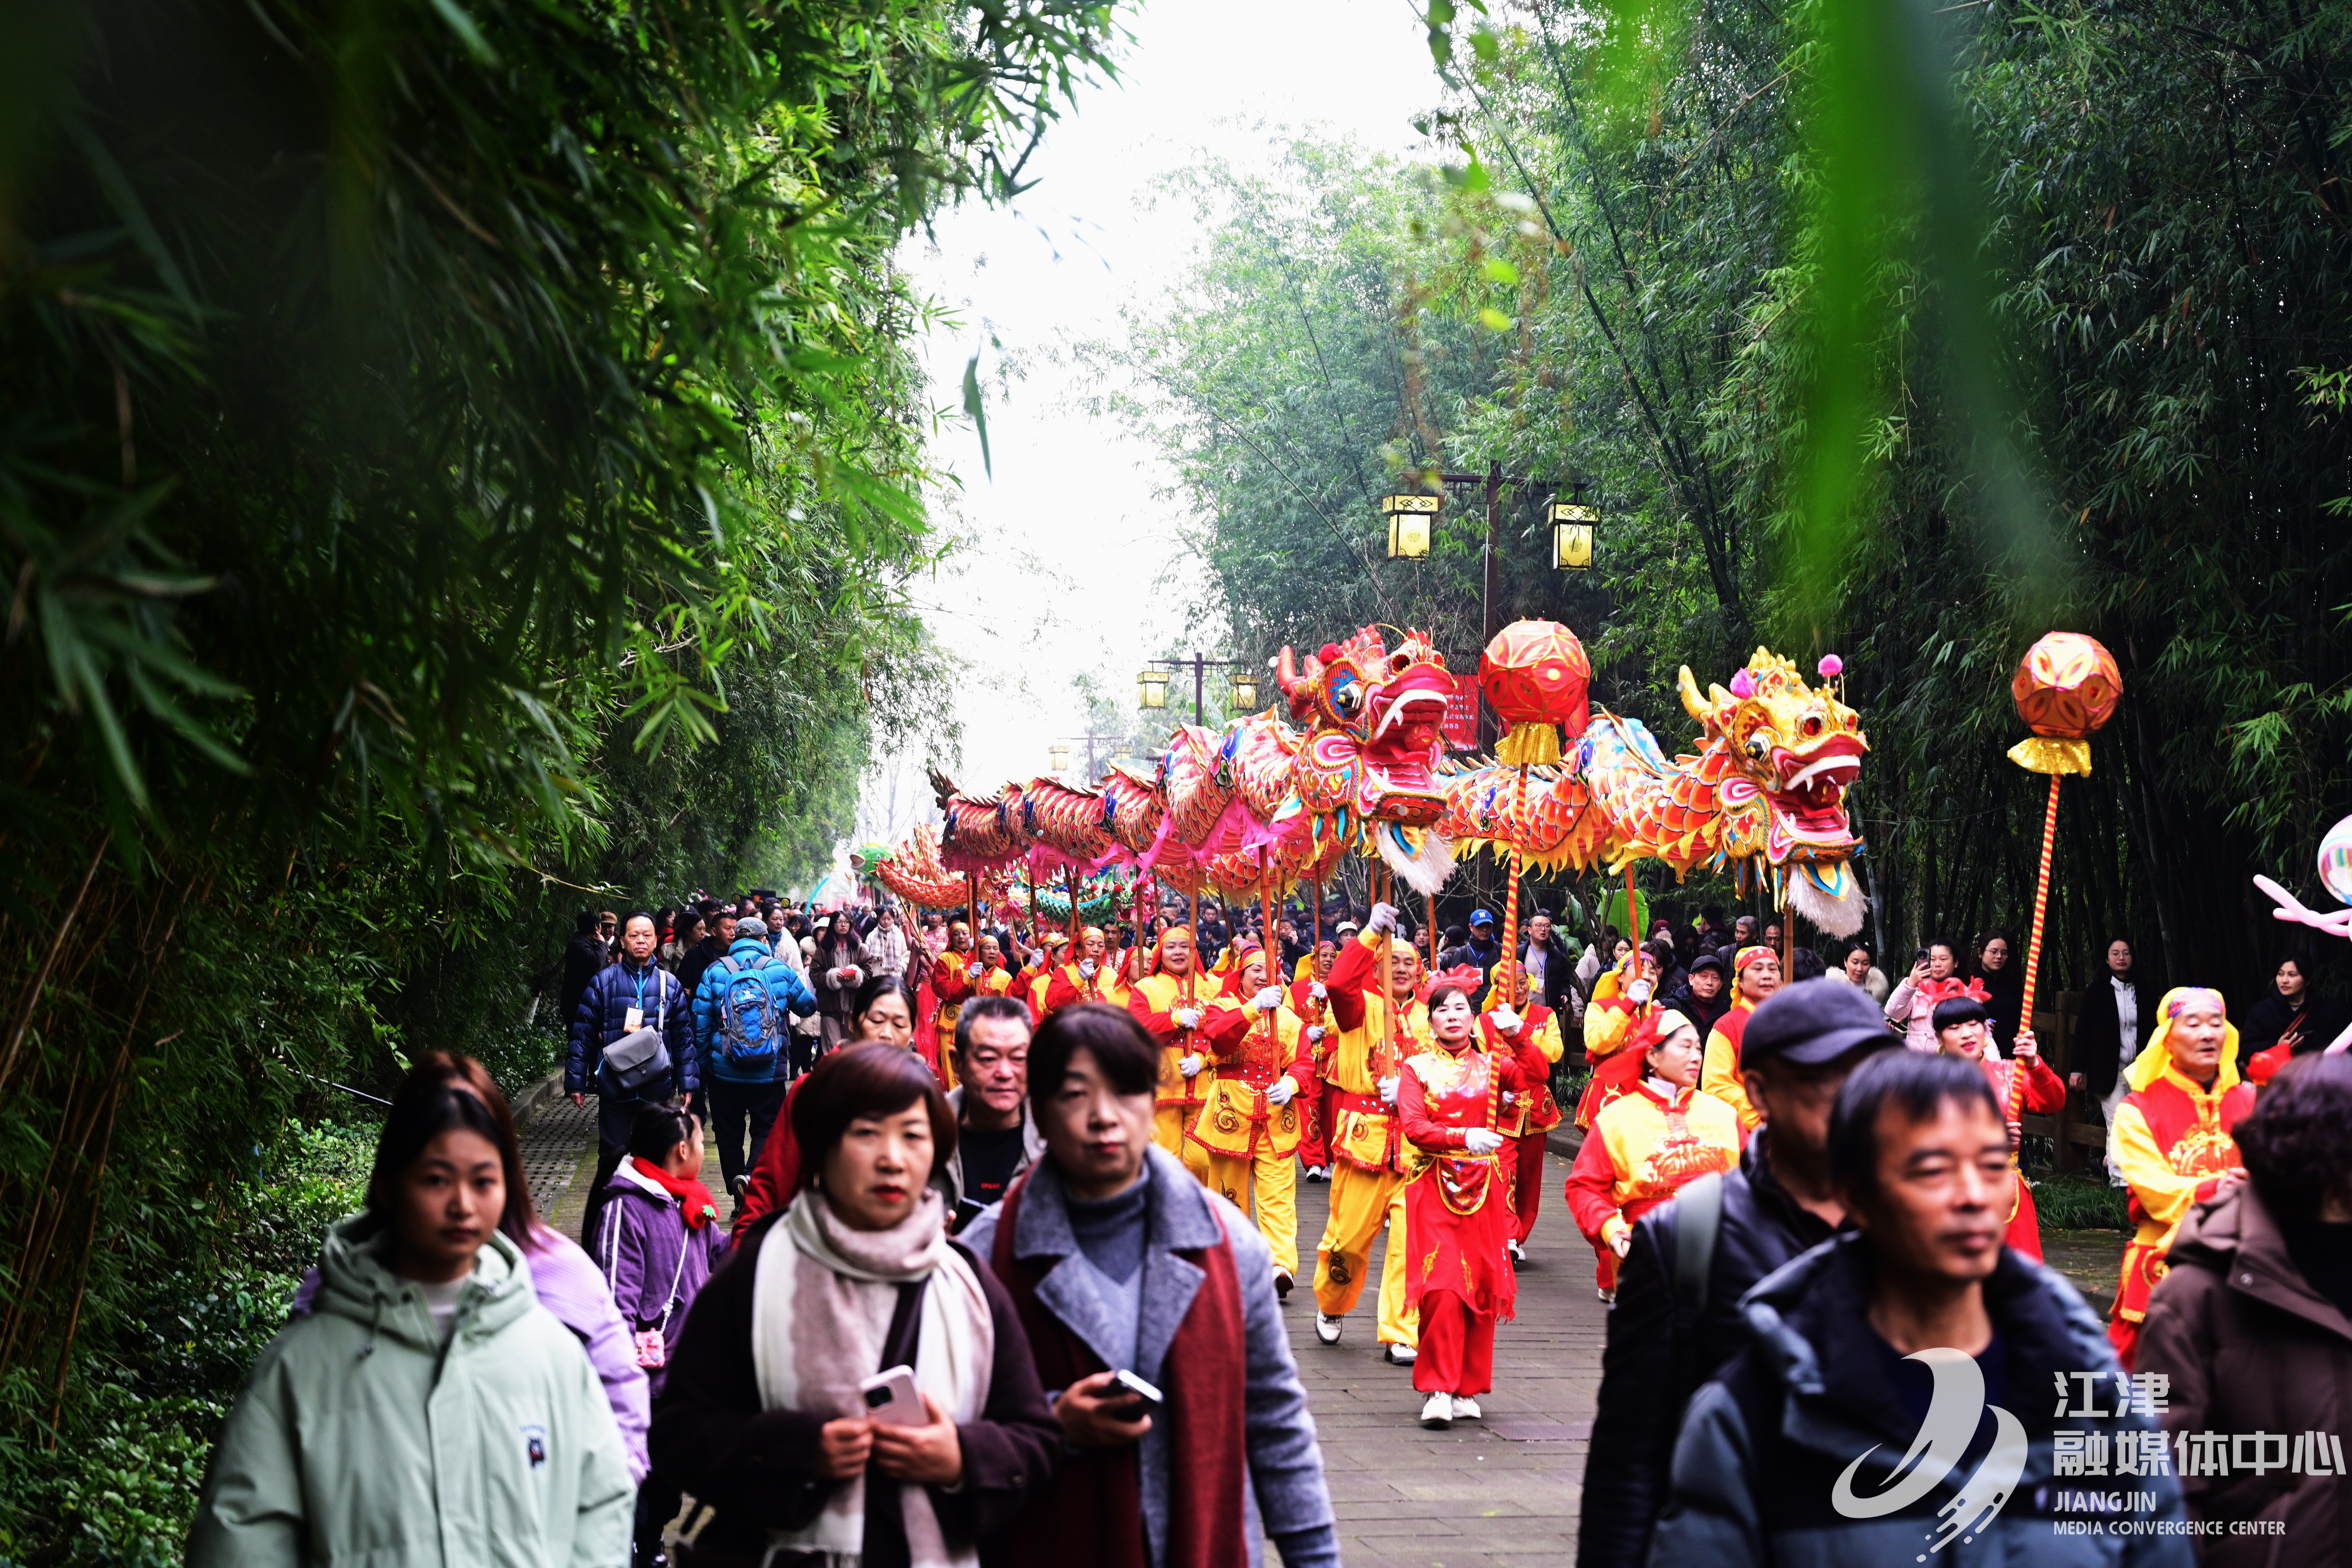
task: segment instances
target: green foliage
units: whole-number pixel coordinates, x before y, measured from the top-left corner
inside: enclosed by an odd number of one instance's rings
[[[2095,1229],[2130,1231],[2126,1190],[2110,1185],[2103,1173],[2094,1170],[2047,1176],[2033,1183],[2033,1194],[2039,1221],[2045,1229],[2061,1230]]]
[[[2048,786],[2002,756],[2022,734],[2006,688],[2023,648],[2053,626],[2097,635],[2122,664],[2124,710],[2093,744],[2095,773],[2065,784],[2042,994],[2092,979],[2109,935],[2134,938],[2147,975],[2258,995],[2283,931],[2255,905],[2251,872],[2305,886],[2317,835],[2352,805],[2352,662],[2345,544],[2347,230],[2335,192],[2351,125],[2338,58],[2352,15],[2341,3],[2287,16],[2235,7],[1990,4],[1934,19],[1879,0],[1827,0],[1790,10],[1737,0],[1623,4],[1583,17],[1548,8],[1437,18],[1486,29],[1494,47],[1442,50],[1454,97],[1427,124],[1449,172],[1319,148],[1217,208],[1202,264],[1172,306],[1134,321],[1127,348],[1170,399],[1137,416],[1184,468],[1224,613],[1245,645],[1318,642],[1372,617],[1381,594],[1466,662],[1482,623],[1476,504],[1456,494],[1429,563],[1384,563],[1361,470],[1386,442],[1405,466],[1584,479],[1604,511],[1594,573],[1550,574],[1533,514],[1506,509],[1498,619],[1540,614],[1575,627],[1596,659],[1594,699],[1650,723],[1670,752],[1693,739],[1672,688],[1679,666],[1719,680],[1761,641],[1801,663],[1838,651],[1874,749],[1848,805],[1869,847],[1859,866],[1876,917],[1867,933],[1891,973],[1918,941],[2026,924]],[[1428,396],[1394,369],[1435,337]],[[1264,216],[1286,206],[1320,221],[1298,239]],[[1688,902],[1724,889],[1694,878]]]
[[[257,1342],[215,1334],[223,1365],[171,1374],[146,1338],[159,1280],[173,1301],[212,1281],[254,1217],[227,1196],[289,1116],[315,1119],[434,1046],[478,1054],[511,1089],[550,1067],[557,1044],[544,1002],[573,910],[676,901],[698,887],[789,881],[829,858],[867,752],[930,726],[947,661],[920,638],[902,590],[942,549],[922,507],[928,408],[912,344],[931,316],[891,261],[899,237],[950,201],[1010,194],[1038,136],[1116,42],[1110,6],[1089,0],[877,0],[745,7],[436,0],[169,0],[127,10],[33,0],[0,77],[0,569],[9,576],[0,984],[0,1443],[92,1450],[105,1421],[146,1452],[142,1401],[219,1398]],[[91,1379],[136,1360],[131,1394],[83,1398]],[[83,1472],[42,1471],[70,1518]],[[155,1404],[156,1432],[203,1424]]]
[[[252,1362],[283,1324],[301,1274],[314,1259],[327,1225],[360,1208],[373,1153],[374,1128],[366,1122],[289,1124],[245,1178],[225,1184],[215,1203],[159,1205],[154,1222],[208,1232],[222,1246],[175,1262],[144,1285],[142,1317],[109,1341],[110,1352],[82,1381],[72,1418],[53,1445],[42,1414],[48,1401],[20,1366],[0,1387],[12,1419],[0,1441],[0,1492],[11,1504],[0,1517],[0,1563],[39,1561],[74,1565],[170,1563],[187,1529],[211,1442]]]

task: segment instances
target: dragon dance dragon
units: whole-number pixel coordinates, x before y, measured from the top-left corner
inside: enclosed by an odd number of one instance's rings
[[[1728,872],[1839,936],[1860,929],[1864,911],[1844,798],[1868,749],[1856,715],[1826,687],[1811,688],[1790,662],[1760,647],[1731,686],[1701,693],[1686,667],[1680,675],[1682,702],[1702,729],[1701,751],[1669,761],[1642,722],[1599,709],[1554,765],[1446,760],[1441,726],[1455,681],[1429,639],[1408,630],[1393,648],[1370,626],[1303,658],[1286,647],[1275,665],[1285,703],[1213,729],[1180,726],[1155,769],[1114,768],[1098,786],[1043,774],[975,797],[932,773],[942,827],[920,827],[872,869],[891,890],[924,908],[962,905],[966,875],[999,879],[1023,861],[1041,887],[1069,868],[1087,877],[1121,863],[1142,868],[1181,892],[1246,898],[1329,877],[1345,858],[1377,855],[1418,892],[1434,893],[1460,854],[1484,845],[1516,850],[1539,868],[1621,870],[1638,859],[1662,859],[1682,876],[1697,866]]]

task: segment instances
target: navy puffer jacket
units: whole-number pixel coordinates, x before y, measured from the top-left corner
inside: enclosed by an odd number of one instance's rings
[[[699,1092],[699,1074],[694,1048],[691,1000],[676,976],[649,962],[641,968],[625,956],[622,962],[604,968],[591,979],[572,1019],[565,1068],[566,1093],[609,1092],[596,1073],[604,1048],[628,1033],[626,1016],[630,1009],[642,1006],[645,1026],[660,1027],[673,1068],[667,1080],[647,1085],[637,1099],[651,1102]]]

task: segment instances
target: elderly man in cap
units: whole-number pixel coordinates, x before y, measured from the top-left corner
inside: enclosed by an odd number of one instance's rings
[[[1650,1536],[1666,1499],[1674,1442],[1688,1400],[1747,1341],[1737,1302],[1761,1278],[1849,1226],[1831,1180],[1827,1152],[1831,1111],[1844,1079],[1864,1058],[1897,1043],[1869,998],[1853,986],[1823,979],[1794,984],[1743,1016],[1742,1104],[1752,1107],[1759,1124],[1736,1171],[1694,1182],[1672,1203],[1641,1218],[1620,1268],[1583,1488],[1577,1568],[1638,1568],[1648,1561]]]
[[[1756,1010],[1780,987],[1782,977],[1779,957],[1769,946],[1747,946],[1738,949],[1731,962],[1736,989],[1730,1007],[1720,1016],[1707,1037],[1699,1088],[1733,1106],[1745,1128],[1752,1131],[1761,1120],[1743,1091],[1742,1045],[1744,1031]]]

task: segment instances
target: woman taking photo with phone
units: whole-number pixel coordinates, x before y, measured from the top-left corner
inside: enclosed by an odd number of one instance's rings
[[[364,1211],[328,1230],[316,1297],[257,1360],[215,1447],[186,1552],[193,1568],[353,1562],[440,1564],[446,1542],[463,1542],[478,1561],[553,1563],[626,1562],[635,1491],[621,1436],[596,1373],[571,1331],[537,1300],[523,1247],[505,1229],[525,1177],[509,1124],[442,1058],[420,1064],[394,1094],[378,1145]]]
[[[681,1565],[814,1565],[850,1558],[865,1568],[921,1568],[977,1563],[977,1542],[1012,1521],[1029,1491],[1052,1477],[1062,1431],[1042,1394],[1023,1329],[1002,1286],[946,1235],[944,1202],[931,1177],[954,1147],[956,1123],[930,1072],[904,1047],[868,1042],[830,1053],[799,1088],[788,1110],[803,1170],[792,1206],[755,1223],[739,1241],[739,1261],[718,1273],[695,1301],[675,1352],[651,1435],[655,1473],[711,1510],[679,1552]],[[911,1373],[911,1397],[904,1380],[870,1384],[900,1367]]]

